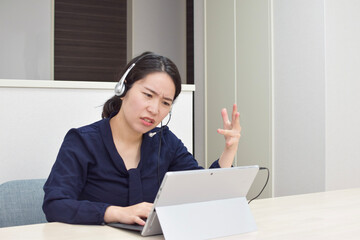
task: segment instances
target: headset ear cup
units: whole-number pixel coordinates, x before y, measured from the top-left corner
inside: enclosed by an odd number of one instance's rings
[[[121,85],[120,81],[115,87],[115,95],[121,97],[123,97],[125,95],[127,88],[126,84],[124,81]]]
[[[127,85],[124,81],[124,84],[122,86],[120,97],[124,97],[125,96],[128,89]]]
[[[121,90],[122,88],[121,84],[118,82],[115,87],[114,92],[115,90],[115,94],[116,96],[120,96],[122,92]]]

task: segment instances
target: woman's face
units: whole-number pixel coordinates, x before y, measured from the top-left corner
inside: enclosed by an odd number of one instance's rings
[[[123,112],[123,117],[130,128],[137,132],[142,134],[154,128],[164,119],[171,109],[175,92],[175,86],[170,76],[164,72],[155,72],[147,75],[142,79],[135,82],[122,99],[122,104],[120,112]]]

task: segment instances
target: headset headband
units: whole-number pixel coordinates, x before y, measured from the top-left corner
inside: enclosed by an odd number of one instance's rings
[[[134,66],[142,59],[147,56],[152,55],[150,54],[144,54],[146,55],[142,56],[138,59],[132,64],[131,65],[125,72],[122,76],[119,81],[116,85],[114,91],[115,89],[115,95],[118,96],[122,96],[125,92],[126,88],[125,85],[125,81],[127,76]]]

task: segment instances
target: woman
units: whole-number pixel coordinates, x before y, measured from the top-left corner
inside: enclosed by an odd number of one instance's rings
[[[149,213],[161,182],[166,172],[201,168],[180,140],[166,126],[159,128],[155,127],[171,112],[171,108],[175,100],[181,91],[181,81],[179,73],[174,63],[167,58],[150,52],[146,52],[130,61],[115,89],[116,95],[105,103],[102,115],[103,119],[90,125],[70,130],[65,137],[54,165],[44,188],[45,194],[43,208],[48,221],[84,224],[99,224],[113,222],[144,225]],[[210,168],[223,167],[231,167],[238,145],[240,134],[239,114],[234,103],[231,123],[224,108],[221,112],[224,123],[224,129],[218,129],[219,133],[225,136],[225,150],[219,159],[212,164]]]

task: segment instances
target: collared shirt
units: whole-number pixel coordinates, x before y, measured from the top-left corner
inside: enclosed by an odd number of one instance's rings
[[[115,146],[108,118],[77,129],[71,129],[66,135],[47,181],[44,186],[45,195],[43,209],[48,221],[84,224],[102,224],[104,220],[104,214],[107,207],[111,205],[122,206],[128,206],[143,202],[154,202],[159,186],[166,172],[183,170],[202,169],[192,155],[178,138],[166,127],[151,130],[157,133],[151,137],[148,133],[143,135],[140,153],[140,161],[137,168],[127,170],[124,163]],[[216,160],[210,168],[220,167]]]

